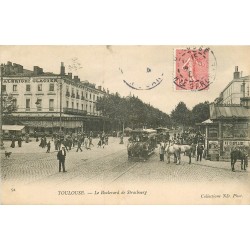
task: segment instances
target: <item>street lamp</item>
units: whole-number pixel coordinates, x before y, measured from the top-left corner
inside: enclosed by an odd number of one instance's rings
[[[3,149],[4,149],[3,138],[2,124],[3,112],[3,99],[2,90],[3,76],[3,72],[4,66],[2,63],[0,66],[0,77],[1,87],[0,85],[1,90],[0,91],[1,91],[0,100],[1,98],[0,103],[0,148]]]
[[[60,96],[59,100],[60,104],[59,103],[60,111],[60,121],[59,119],[60,129],[59,131],[61,134],[62,130],[62,79],[59,78],[58,81],[59,88],[60,92]]]

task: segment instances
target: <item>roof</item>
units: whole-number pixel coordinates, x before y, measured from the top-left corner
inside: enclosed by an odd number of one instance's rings
[[[250,119],[250,109],[248,109],[240,105],[216,105],[212,104],[211,106],[210,104],[210,119],[227,118],[245,118]]]
[[[16,125],[2,125],[2,130],[16,131],[20,131],[26,126]]]

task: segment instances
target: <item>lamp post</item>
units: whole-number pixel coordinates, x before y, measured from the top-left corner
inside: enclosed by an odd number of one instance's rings
[[[62,79],[59,78],[58,81],[59,89],[60,93],[59,102],[59,113],[60,111],[59,124],[60,127],[59,131],[61,134],[62,130]]]
[[[3,71],[4,67],[2,63],[0,66],[0,75],[1,87],[0,85],[1,90],[0,91],[1,91],[0,100],[1,98],[0,103],[0,148],[3,149],[4,149],[3,138],[2,124],[3,112],[3,98],[2,91],[3,75]]]

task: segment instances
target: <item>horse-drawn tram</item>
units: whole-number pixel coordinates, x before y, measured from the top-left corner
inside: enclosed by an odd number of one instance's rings
[[[150,129],[141,129],[139,130],[135,130],[131,131],[130,135],[131,135],[128,141],[127,151],[128,153],[128,159],[146,160],[154,151],[157,146],[157,135],[156,130]]]
[[[170,131],[170,129],[163,127],[158,127],[157,129],[156,127],[157,135],[157,142],[158,144],[163,141],[165,141],[163,142],[169,141],[170,137],[169,133]]]

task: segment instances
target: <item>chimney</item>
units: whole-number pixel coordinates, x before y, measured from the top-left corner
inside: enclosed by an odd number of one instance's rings
[[[61,62],[60,75],[65,75],[65,67],[63,62]]]
[[[100,90],[102,90],[100,85],[99,87],[98,85],[98,90],[102,91]]]
[[[39,66],[39,74],[43,74],[43,68],[40,68]]]
[[[68,73],[68,78],[71,79],[72,79],[72,73]]]
[[[34,66],[33,71],[34,75],[39,75],[43,74],[43,68],[37,67],[39,66]]]
[[[235,66],[234,79],[239,79],[240,77],[240,72],[238,70],[238,66]]]
[[[107,94],[109,94],[109,89],[107,89]]]
[[[241,77],[243,77],[243,71],[241,71],[240,76]]]
[[[79,76],[74,76],[74,81],[76,82],[80,82],[80,78],[77,77]]]
[[[23,73],[23,66],[22,65],[18,65],[18,73]]]
[[[8,66],[12,66],[12,62],[8,61],[7,64]]]
[[[33,71],[34,75],[38,75],[39,73],[39,67],[38,66],[34,66],[33,69]]]

